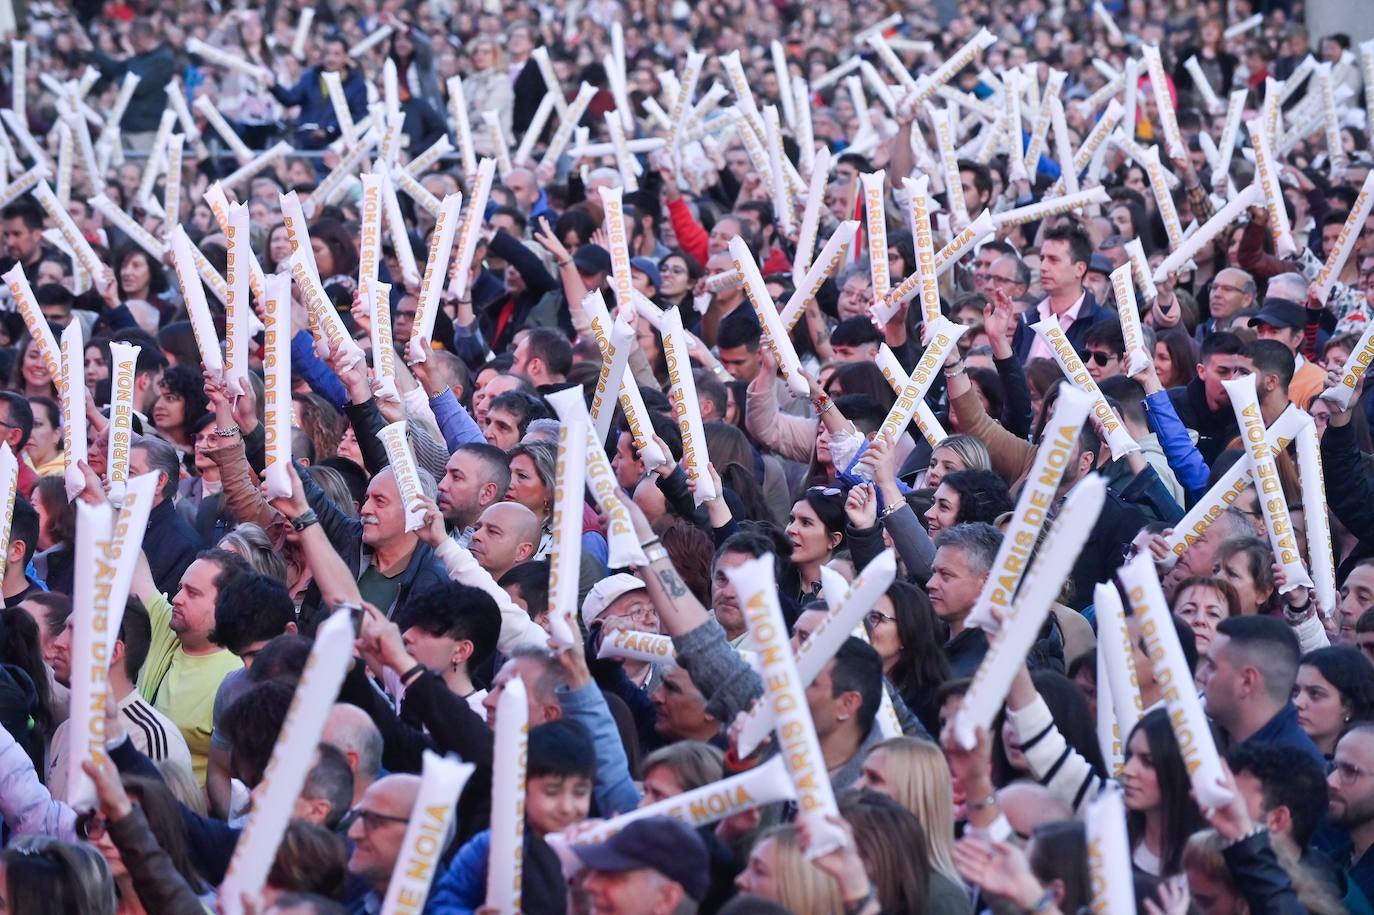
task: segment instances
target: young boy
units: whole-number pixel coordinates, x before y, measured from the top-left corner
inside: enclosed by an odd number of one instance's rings
[[[572,720],[559,720],[536,726],[529,731],[525,801],[524,859],[521,908],[523,912],[556,915],[566,913],[566,886],[558,858],[544,840],[545,834],[564,831],[588,816],[596,765],[594,744],[585,728]],[[485,903],[490,830],[478,833],[460,849],[432,893],[425,910],[426,915],[471,915]]]

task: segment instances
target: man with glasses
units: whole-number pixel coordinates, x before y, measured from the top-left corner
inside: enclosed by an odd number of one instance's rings
[[[589,592],[582,606],[583,625],[590,630],[594,624],[600,623],[604,639],[611,637],[611,633],[623,631],[658,635],[661,631],[659,618],[653,602],[642,580],[630,574],[620,573],[597,582]],[[656,665],[647,661],[624,660],[621,665],[630,680],[650,695],[657,689],[659,678]]]
[[[362,907],[355,906],[353,911],[377,911],[387,892],[395,865],[401,851],[408,822],[414,812],[421,784],[420,776],[411,774],[393,774],[374,782],[364,793],[361,800],[347,815],[347,836],[354,846],[348,861],[348,870],[351,875],[368,883],[372,888],[365,898]]]
[[[27,444],[32,431],[34,419],[31,405],[25,397],[18,393],[4,390],[0,395],[0,440],[8,443],[14,455],[19,456]],[[26,461],[20,460],[16,491],[20,493],[30,493],[39,480],[35,471]]]
[[[974,276],[975,289],[989,295],[994,291],[1005,292],[1010,299],[1015,300],[1026,294],[1030,280],[1030,271],[1026,264],[1018,257],[1013,254],[998,256],[985,268]]]
[[[1195,339],[1200,345],[1207,336],[1228,324],[1233,316],[1240,311],[1251,309],[1255,305],[1257,292],[1255,281],[1247,271],[1232,267],[1220,270],[1211,282],[1208,301],[1210,317],[1200,323],[1195,331]]]
[[[1352,723],[1337,745],[1327,782],[1329,793],[1328,817],[1331,824],[1349,831],[1352,848],[1343,873],[1348,880],[1347,899],[1354,893],[1362,894],[1366,900],[1374,900],[1374,855],[1369,852],[1374,843],[1374,723],[1359,721]]]

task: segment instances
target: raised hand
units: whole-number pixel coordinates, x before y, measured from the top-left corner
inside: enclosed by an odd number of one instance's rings
[[[864,484],[851,488],[846,499],[845,509],[850,525],[857,530],[866,530],[875,526],[877,522],[877,497],[873,484]]]

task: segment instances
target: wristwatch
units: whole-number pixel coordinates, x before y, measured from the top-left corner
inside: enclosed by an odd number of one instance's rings
[[[318,524],[320,520],[316,512],[312,509],[308,509],[297,517],[288,519],[292,527],[296,532],[300,532],[312,525]]]

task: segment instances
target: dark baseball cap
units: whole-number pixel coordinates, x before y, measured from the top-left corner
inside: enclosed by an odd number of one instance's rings
[[[586,244],[579,247],[573,256],[573,260],[579,272],[588,275],[599,273],[609,274],[612,269],[612,262],[609,252],[604,248],[595,244]]]
[[[699,903],[710,887],[709,856],[704,842],[695,829],[673,818],[657,816],[632,821],[619,832],[600,843],[572,846],[572,850],[580,861],[590,869],[616,873],[648,868],[681,885],[688,896]]]
[[[1267,297],[1260,312],[1249,320],[1249,326],[1254,327],[1260,324],[1265,324],[1279,328],[1295,329],[1304,328],[1307,322],[1306,308],[1301,304],[1287,299],[1276,297]]]

